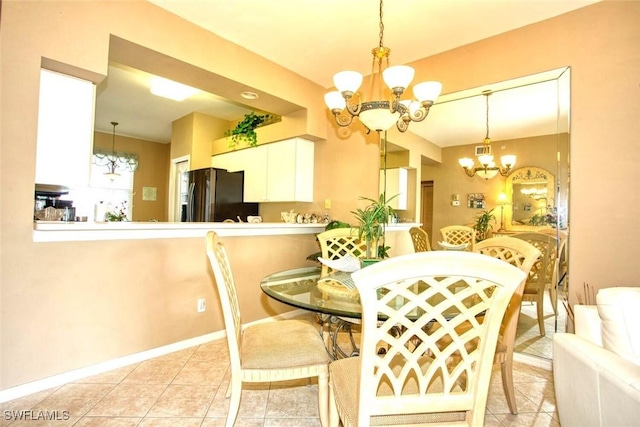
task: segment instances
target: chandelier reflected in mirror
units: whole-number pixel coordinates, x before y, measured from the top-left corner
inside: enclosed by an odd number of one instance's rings
[[[458,160],[460,165],[468,176],[472,177],[476,175],[487,180],[492,178],[499,173],[505,177],[509,175],[516,162],[516,155],[505,155],[501,156],[501,160],[502,168],[496,166],[492,152],[491,141],[489,137],[489,97],[492,93],[491,89],[482,92],[486,99],[486,134],[482,146],[476,148],[476,155],[480,164],[479,166],[475,166],[474,159],[465,157]]]
[[[342,127],[350,126],[354,117],[358,117],[367,129],[367,134],[372,130],[379,132],[388,130],[395,124],[399,132],[406,132],[411,121],[418,122],[422,121],[427,117],[430,108],[439,95],[442,89],[442,83],[434,81],[422,82],[413,86],[413,94],[417,100],[401,100],[400,98],[411,83],[416,72],[413,68],[405,65],[389,66],[389,58],[391,50],[383,45],[384,26],[383,21],[383,4],[381,0],[379,12],[379,46],[371,50],[373,57],[371,72],[369,93],[367,99],[358,92],[364,77],[357,71],[342,71],[335,74],[333,80],[337,90],[325,94],[325,103],[333,114],[338,125]],[[382,83],[382,79],[386,85],[386,89]]]
[[[110,179],[113,180],[121,175],[117,171],[128,170],[134,173],[138,166],[138,159],[135,154],[123,153],[117,153],[115,150],[115,129],[119,122],[110,122],[113,127],[112,140],[112,147],[111,152],[106,152],[98,150],[94,152],[94,163],[97,165],[106,167],[104,175]]]

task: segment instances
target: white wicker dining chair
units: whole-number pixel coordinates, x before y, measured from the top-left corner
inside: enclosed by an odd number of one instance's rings
[[[510,412],[514,415],[518,413],[513,380],[513,354],[522,298],[526,280],[526,276],[514,293],[510,301],[501,324],[500,333],[494,358],[494,364],[500,364],[503,389]],[[484,240],[475,245],[474,251],[506,262],[522,270],[527,276],[535,262],[540,258],[541,252],[534,246],[525,241],[511,237],[497,237]]]
[[[554,236],[536,232],[518,233],[512,237],[523,240],[533,245],[540,250],[541,256],[531,269],[525,285],[522,301],[534,302],[536,306],[537,317],[540,335],[545,337],[544,310],[544,291],[548,290],[550,302],[554,313],[557,314],[557,290],[558,266],[557,249],[558,241]]]
[[[335,361],[330,364],[330,426],[337,427],[341,421],[344,427],[378,425],[426,425],[441,426],[454,420],[459,425],[483,425],[489,384],[500,324],[512,294],[525,277],[524,272],[504,262],[475,253],[446,251],[432,251],[404,255],[382,261],[351,274],[360,294],[363,312],[360,356]],[[443,349],[436,344],[445,337],[450,337],[450,344]],[[456,328],[464,324],[472,325],[462,334],[458,334]],[[432,334],[428,332],[432,323],[441,325]],[[454,364],[452,354],[460,354]],[[383,346],[384,352],[377,351]]]
[[[364,258],[366,254],[366,243],[358,237],[358,228],[336,228],[319,233],[316,237],[320,245],[322,257],[329,260],[339,259],[347,255],[351,255],[355,258]],[[322,264],[321,276],[325,276],[332,271],[327,265]]]
[[[221,303],[231,364],[231,379],[227,393],[230,401],[225,427],[232,427],[235,423],[240,405],[243,382],[271,382],[318,377],[318,406],[321,425],[326,426],[328,422],[328,364],[330,359],[319,333],[313,325],[303,320],[286,320],[256,324],[243,328],[235,284],[225,247],[217,234],[211,230],[206,237],[206,252],[212,268]]]
[[[467,251],[473,251],[476,238],[476,231],[473,227],[461,225],[450,225],[452,226],[447,226],[440,229],[443,241],[452,245],[459,245],[468,243]]]
[[[427,232],[423,229],[419,227],[411,227],[409,231],[412,241],[415,253],[416,252],[431,251],[431,246],[429,240],[429,236]]]

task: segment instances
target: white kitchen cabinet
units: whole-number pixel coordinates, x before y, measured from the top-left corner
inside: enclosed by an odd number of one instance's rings
[[[244,202],[313,202],[314,143],[300,138],[294,138],[288,140],[262,145],[248,149],[212,156],[212,166],[226,169],[230,171],[244,170]]]
[[[386,194],[388,199],[396,195],[388,204],[395,210],[406,210],[408,199],[407,195],[408,191],[408,170],[405,168],[390,168],[386,170]],[[385,183],[384,170],[380,170],[380,188],[382,192],[385,187]]]
[[[234,172],[244,170],[246,166],[249,156],[247,156],[245,152],[249,150],[241,150],[239,151],[233,151],[217,155],[211,157],[211,167],[217,168],[224,169],[230,172]]]
[[[41,68],[37,137],[35,182],[39,184],[48,184],[61,185],[75,188],[88,186],[89,182],[93,140],[95,93],[95,85],[91,82]]]

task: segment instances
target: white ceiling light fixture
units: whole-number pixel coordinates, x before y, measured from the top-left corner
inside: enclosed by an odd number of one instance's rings
[[[491,145],[491,141],[489,137],[489,97],[493,91],[486,90],[481,93],[486,97],[486,135],[483,142],[483,146],[477,147],[476,152],[480,165],[477,168],[473,159],[469,158],[463,158],[459,159],[459,164],[467,175],[471,177],[477,175],[487,180],[492,178],[499,173],[504,177],[508,176],[516,162],[516,155],[505,155],[501,156],[502,168],[498,167],[493,160]]]
[[[182,101],[200,92],[200,90],[174,81],[160,77],[154,77],[151,81],[150,90],[152,94],[177,101]]]
[[[241,97],[251,100],[258,99],[259,97],[260,96],[256,93],[251,91],[245,91],[241,93]]]
[[[416,84],[413,88],[413,94],[417,100],[399,100],[413,79],[415,71],[412,67],[402,65],[389,67],[389,57],[391,50],[383,45],[384,26],[383,21],[383,1],[380,0],[379,19],[379,46],[371,50],[374,59],[372,63],[369,98],[362,97],[358,91],[363,80],[363,75],[355,71],[344,71],[334,74],[334,84],[337,90],[325,94],[325,101],[328,107],[333,114],[338,125],[342,127],[349,126],[356,115],[367,128],[367,133],[371,130],[379,132],[388,130],[395,124],[400,132],[406,132],[411,121],[419,122],[424,120],[427,116],[430,108],[441,92],[442,86],[441,82],[431,81]],[[357,97],[357,103],[352,103],[353,97]],[[382,79],[386,84],[388,89],[382,86]],[[389,88],[391,93],[386,97]],[[344,109],[348,113],[343,115]]]

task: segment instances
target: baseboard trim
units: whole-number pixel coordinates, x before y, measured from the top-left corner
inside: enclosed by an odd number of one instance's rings
[[[0,391],[0,403],[2,403],[55,387],[86,378],[112,370],[127,366],[195,346],[204,344],[225,337],[226,331],[222,330],[137,353],[113,359],[93,365],[34,381]],[[289,312],[251,322],[245,325],[256,324],[286,319],[299,316],[309,312],[298,308]]]
[[[514,361],[532,366],[550,371],[552,371],[552,359],[546,359],[541,357],[524,354],[523,353],[513,352],[513,359]]]

